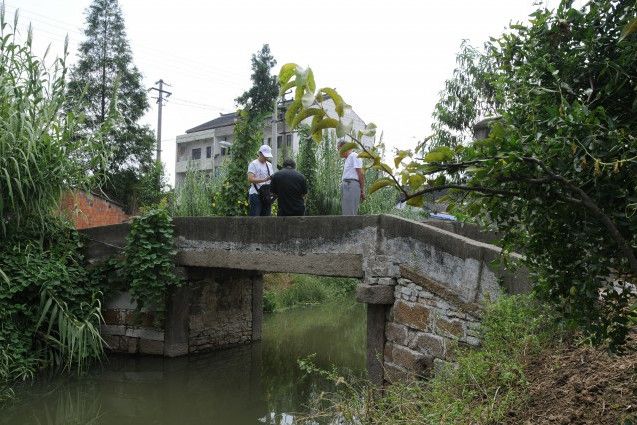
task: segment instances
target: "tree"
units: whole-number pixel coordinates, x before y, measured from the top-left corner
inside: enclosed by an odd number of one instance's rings
[[[252,72],[251,76],[252,86],[249,90],[245,92],[235,100],[240,107],[251,111],[257,115],[265,113],[269,111],[273,108],[273,103],[277,96],[279,88],[276,76],[270,74],[272,69],[276,64],[276,61],[272,55],[268,44],[264,44],[259,52],[253,55],[251,60]]]
[[[348,107],[338,93],[329,88],[315,89],[312,71],[290,63],[283,66],[279,75],[283,88],[296,88],[295,100],[286,117],[292,125],[313,116],[311,134],[317,139],[325,128],[333,128],[353,141],[342,149],[359,148],[359,156],[371,160],[371,167],[383,171],[386,177],[377,180],[371,190],[394,185],[410,205],[422,205],[426,193],[447,189],[467,194],[455,209],[503,233],[505,252],[522,246],[536,283],[536,294],[555,304],[566,318],[588,330],[595,343],[609,342],[611,348],[619,349],[637,318],[634,285],[637,279],[637,121],[636,80],[637,53],[635,9],[633,1],[595,0],[575,9],[572,1],[564,0],[556,10],[538,9],[528,24],[513,24],[505,34],[488,42],[483,52],[472,50],[470,60],[461,61],[436,110],[433,136],[415,151],[397,151],[393,167],[382,162],[380,153],[361,144],[361,136],[375,133],[375,125],[353,134],[343,112]],[[463,138],[484,110],[497,115],[488,138],[469,143]],[[336,103],[336,116],[330,116],[321,103],[326,96]],[[471,101],[485,102],[464,108]]]
[[[253,83],[252,87],[236,99],[241,108],[238,112],[238,119],[235,125],[231,159],[228,166],[227,175],[220,192],[219,201],[215,204],[219,214],[227,216],[247,215],[247,169],[250,162],[254,158],[263,139],[262,131],[264,122],[273,107],[278,91],[278,85],[276,77],[271,75],[271,69],[275,66],[276,62],[270,52],[269,46],[265,43],[260,51],[252,55],[252,72],[251,79]]]
[[[152,154],[155,141],[152,131],[146,126],[142,126],[138,122],[149,108],[147,93],[142,84],[142,75],[134,65],[129,44],[126,38],[124,22],[121,9],[117,0],[94,0],[87,10],[85,34],[86,39],[79,45],[78,62],[72,70],[68,86],[70,102],[83,101],[84,122],[75,136],[82,137],[95,133],[107,117],[109,109],[114,108],[118,113],[106,138],[106,142],[112,153],[106,171],[109,179],[104,187],[105,193],[122,202],[129,204],[129,195],[135,192],[135,187],[141,174],[152,168]]]

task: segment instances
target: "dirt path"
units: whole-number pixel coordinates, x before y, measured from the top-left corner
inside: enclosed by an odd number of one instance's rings
[[[518,411],[512,412],[507,424],[587,424],[637,425],[637,337],[633,337],[629,353],[622,356],[610,355],[604,351],[587,347],[572,348],[557,352],[550,353],[532,362],[526,373],[530,383],[530,398],[527,404]]]

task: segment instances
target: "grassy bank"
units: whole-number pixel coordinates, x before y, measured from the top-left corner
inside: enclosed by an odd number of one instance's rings
[[[264,275],[264,311],[269,312],[291,308],[303,305],[318,304],[333,301],[348,299],[352,298],[357,283],[357,279],[313,276],[277,273]]]
[[[634,401],[637,394],[637,354],[633,348],[626,356],[612,356],[602,349],[594,349],[577,343],[577,338],[558,326],[553,313],[527,296],[503,297],[488,307],[483,323],[483,343],[481,349],[460,351],[454,364],[430,380],[390,385],[381,396],[368,383],[349,383],[335,373],[318,370],[302,361],[302,367],[314,372],[324,374],[339,384],[340,391],[316,401],[313,415],[306,423],[321,417],[340,417],[345,424],[496,424],[540,423],[628,424],[637,412]],[[586,389],[585,381],[594,386]]]

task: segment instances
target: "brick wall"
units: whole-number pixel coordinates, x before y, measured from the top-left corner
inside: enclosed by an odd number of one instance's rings
[[[129,217],[119,205],[87,192],[80,191],[76,192],[70,192],[63,195],[60,205],[60,208],[64,215],[72,221],[77,229],[81,229],[122,223],[127,221]]]

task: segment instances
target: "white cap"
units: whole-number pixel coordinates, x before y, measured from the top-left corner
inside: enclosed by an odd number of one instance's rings
[[[271,147],[267,145],[262,145],[259,150],[259,151],[264,157],[268,158],[272,158],[272,154]]]

